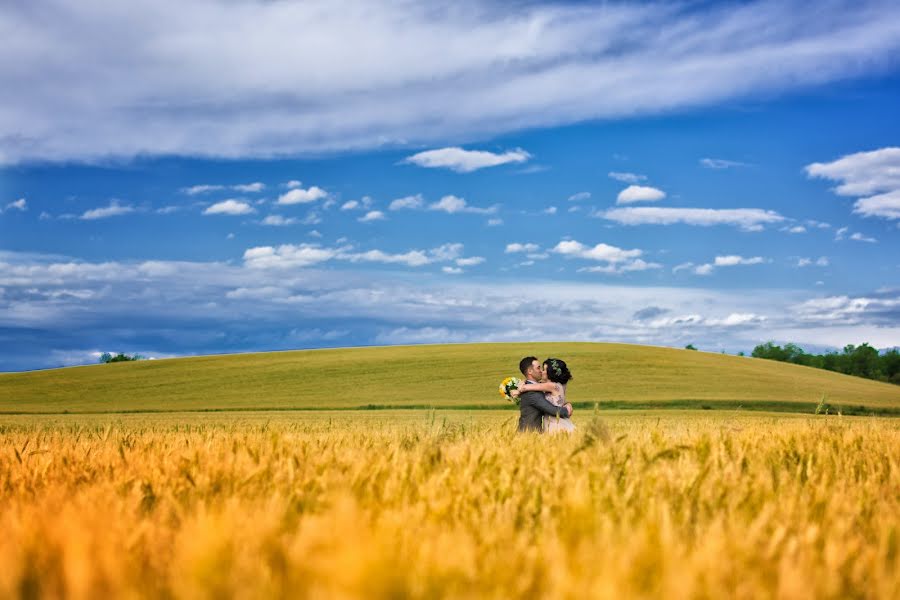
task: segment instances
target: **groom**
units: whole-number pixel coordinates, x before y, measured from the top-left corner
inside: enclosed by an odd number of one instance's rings
[[[568,402],[562,407],[558,407],[546,400],[543,392],[530,391],[519,394],[520,417],[518,427],[519,432],[535,431],[542,432],[542,418],[544,414],[554,417],[558,415],[562,417],[570,417],[573,411],[572,405]],[[537,383],[542,377],[541,364],[536,357],[530,356],[522,359],[519,366],[521,372],[526,379],[526,383]]]

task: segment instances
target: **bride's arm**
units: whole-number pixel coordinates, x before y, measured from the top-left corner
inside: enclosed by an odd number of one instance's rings
[[[557,389],[556,384],[552,382],[543,382],[545,383],[522,384],[517,388],[521,392],[535,391],[556,393]]]

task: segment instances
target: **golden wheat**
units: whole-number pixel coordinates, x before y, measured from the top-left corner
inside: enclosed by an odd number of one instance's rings
[[[889,598],[900,588],[900,422],[880,419],[794,418],[616,417],[603,422],[582,418],[580,430],[569,439],[514,434],[507,414],[446,421],[437,416],[343,415],[328,418],[307,416],[271,420],[211,418],[193,424],[146,416],[102,425],[99,420],[7,421],[0,428],[0,595],[7,597],[367,597],[539,597],[560,598],[685,597]]]

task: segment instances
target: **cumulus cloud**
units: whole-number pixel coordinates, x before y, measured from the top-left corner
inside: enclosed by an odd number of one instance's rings
[[[589,199],[591,198],[591,193],[586,191],[582,192],[578,192],[568,197],[568,201],[572,202],[576,202]]]
[[[866,196],[882,192],[900,190],[900,147],[887,147],[874,151],[860,152],[844,156],[834,161],[826,163],[813,163],[804,167],[810,178],[822,178],[841,183],[834,191],[842,196]]]
[[[166,0],[131,2],[127,11],[110,10],[97,2],[6,2],[0,26],[6,33],[0,88],[18,90],[4,102],[0,131],[16,133],[0,137],[0,156],[6,162],[87,160],[144,155],[175,155],[267,158],[328,151],[432,143],[448,139],[482,138],[520,129],[685,110],[737,98],[790,91],[878,71],[900,50],[898,6],[891,2],[829,3],[826,8],[798,0],[712,4],[699,11],[691,4],[533,2],[511,12],[484,1],[467,4],[465,10],[437,10],[429,3],[350,0],[346,2],[181,2]]]
[[[637,184],[648,179],[643,175],[627,172],[617,172],[613,171],[608,173],[609,178],[625,183],[633,184]]]
[[[878,240],[872,237],[863,234],[858,232],[855,232],[849,236],[849,240],[858,241],[870,243],[877,243]]]
[[[460,258],[455,261],[456,264],[461,267],[475,266],[484,263],[486,259],[484,257],[476,256],[474,257]]]
[[[808,177],[825,179],[841,183],[834,190],[838,195],[859,197],[854,206],[854,212],[865,217],[877,217],[893,220],[900,219],[900,147],[888,147],[877,150],[850,154],[828,163],[813,163],[805,167]]]
[[[360,222],[366,223],[375,221],[384,220],[385,216],[383,212],[378,210],[374,210],[368,212],[357,220]]]
[[[256,211],[251,205],[244,201],[233,199],[229,199],[214,204],[206,208],[203,212],[204,215],[228,215],[235,216],[255,213]]]
[[[802,257],[797,260],[797,267],[801,268],[813,265],[823,267],[829,266],[830,263],[827,257],[822,256],[817,259],[806,258]]]
[[[579,271],[614,274],[618,274],[633,271],[641,271],[660,268],[658,263],[649,263],[640,258],[644,251],[637,249],[627,250],[603,243],[598,244],[592,247],[583,244],[575,240],[562,240],[550,251],[568,258],[576,258],[607,263],[599,266],[584,267]]]
[[[703,276],[710,275],[714,272],[717,267],[729,267],[743,265],[755,265],[770,262],[769,260],[759,256],[746,258],[739,255],[726,255],[722,256],[716,256],[713,262],[695,266],[693,263],[685,263],[677,266],[672,270],[675,272],[686,269],[692,269],[695,274]]]
[[[617,204],[625,204],[644,201],[660,201],[666,197],[665,192],[656,188],[645,186],[632,185],[619,192],[617,199]]]
[[[443,196],[438,202],[433,203],[428,206],[429,210],[445,212],[449,214],[462,213],[487,214],[493,214],[497,212],[498,207],[494,206],[486,208],[474,207],[468,205],[465,199],[452,195]]]
[[[246,193],[257,193],[263,191],[266,187],[264,183],[258,182],[246,184],[240,184],[232,186],[232,189],[239,192]]]
[[[200,184],[180,189],[183,193],[191,196],[204,194],[212,192],[224,190],[225,186],[221,185],[207,184]]]
[[[244,264],[250,268],[270,269],[303,268],[334,260],[338,260],[353,263],[368,263],[399,264],[411,267],[419,267],[435,263],[459,261],[475,261],[470,264],[479,264],[483,259],[476,257],[469,259],[461,257],[463,245],[459,243],[445,244],[429,250],[411,250],[400,253],[392,253],[377,249],[356,252],[351,246],[342,246],[330,248],[318,245],[305,243],[297,245],[286,244],[275,247],[271,246],[261,246],[248,249],[244,254]]]
[[[181,192],[187,195],[192,196],[201,195],[224,190],[232,190],[244,193],[257,193],[265,190],[266,186],[261,182],[254,182],[247,184],[224,185],[220,184],[201,184],[183,188],[182,187]]]
[[[79,218],[83,220],[94,220],[101,219],[128,214],[136,211],[131,205],[123,205],[117,200],[112,200],[109,206],[92,209],[85,211]]]
[[[405,209],[411,209],[413,210],[422,208],[424,205],[424,199],[421,194],[413,195],[395,199],[389,204],[389,210],[393,211]]]
[[[327,192],[318,186],[313,186],[307,189],[299,188],[293,188],[278,197],[277,203],[281,205],[289,205],[311,203],[328,196]]]
[[[487,226],[492,227],[503,225],[503,220],[498,218],[492,218],[487,221]]]
[[[20,198],[17,200],[9,203],[4,207],[0,209],[0,213],[12,210],[17,210],[23,212],[27,210],[27,202],[25,198]]]
[[[702,158],[699,162],[704,168],[720,170],[737,167],[746,166],[746,163],[735,161],[722,159],[708,158]]]
[[[261,224],[269,226],[287,226],[295,224],[299,222],[297,218],[286,218],[280,215],[267,215],[261,222]]]
[[[539,251],[540,249],[539,245],[532,243],[511,243],[506,245],[505,253],[512,253],[535,252]]]
[[[892,220],[900,219],[900,187],[897,190],[860,199],[854,204],[854,212],[866,217],[880,217]]]
[[[428,168],[446,168],[461,173],[467,173],[484,168],[511,163],[524,163],[532,156],[527,152],[521,149],[517,149],[498,154],[486,151],[472,151],[457,147],[444,148],[420,152],[406,158],[404,162]]]
[[[699,226],[728,225],[740,227],[741,229],[753,231],[761,229],[765,224],[779,223],[787,220],[775,211],[752,208],[728,209],[688,208],[638,207],[609,209],[596,215],[624,225],[638,225],[651,224],[660,225],[683,224]]]

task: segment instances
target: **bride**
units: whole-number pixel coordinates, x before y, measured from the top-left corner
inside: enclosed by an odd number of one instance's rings
[[[529,383],[521,384],[518,388],[519,393],[534,391],[543,392],[547,400],[553,404],[561,407],[566,404],[566,391],[568,382],[574,378],[563,360],[555,358],[547,358],[542,365],[542,381],[538,383]],[[562,432],[570,433],[576,429],[570,418],[544,416],[543,421],[544,431],[551,434]]]

